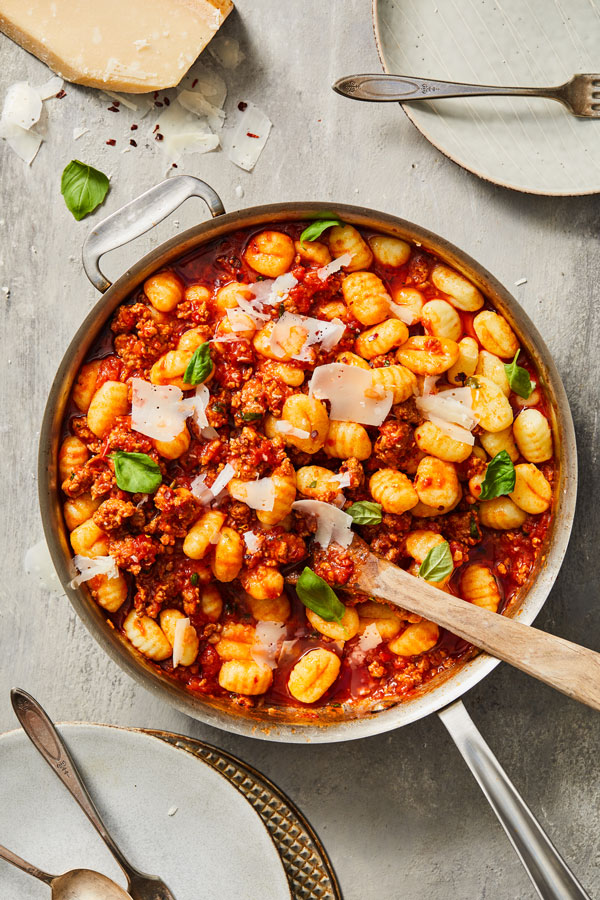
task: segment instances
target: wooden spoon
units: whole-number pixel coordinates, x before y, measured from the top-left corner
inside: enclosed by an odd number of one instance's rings
[[[600,654],[512,619],[479,607],[431,586],[421,578],[417,578],[388,561],[371,554],[362,540],[355,537],[350,549],[355,565],[355,572],[350,587],[374,597],[380,598],[432,621],[495,657],[508,663],[569,696],[600,711]]]

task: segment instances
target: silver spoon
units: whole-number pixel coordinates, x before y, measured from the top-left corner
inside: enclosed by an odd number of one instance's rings
[[[8,849],[0,845],[0,857],[11,864],[48,885],[51,889],[52,895],[52,900],[131,900],[130,895],[113,881],[100,873],[86,869],[75,869],[59,876],[52,875],[29,863]]]
[[[132,900],[176,900],[161,878],[140,872],[127,859],[106,828],[95,805],[65,744],[48,716],[39,703],[25,691],[19,688],[11,690],[11,699],[14,711],[25,732],[45,760],[69,791],[104,841],[125,874],[127,881],[127,889]],[[108,895],[106,900],[112,900],[112,895]],[[72,895],[74,900],[78,900],[77,895]],[[119,897],[129,895],[120,893]]]

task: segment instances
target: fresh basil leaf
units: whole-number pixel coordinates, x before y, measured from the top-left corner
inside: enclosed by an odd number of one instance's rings
[[[513,491],[515,486],[515,469],[512,461],[506,450],[502,450],[491,460],[487,467],[485,477],[481,487],[480,499],[486,501],[500,496],[507,495]]]
[[[262,418],[264,414],[260,412],[250,412],[248,413],[242,413],[241,417],[244,422],[250,422],[258,420]]]
[[[433,547],[427,554],[419,568],[418,576],[428,581],[438,582],[442,581],[452,573],[454,566],[448,541],[444,542]]]
[[[380,524],[382,520],[382,508],[380,504],[372,501],[359,501],[352,504],[346,511],[352,517],[354,524],[361,525]]]
[[[67,207],[78,221],[82,219],[95,210],[104,200],[109,188],[109,178],[103,173],[89,165],[73,159],[63,170],[61,181],[61,191]]]
[[[162,481],[162,476],[159,466],[147,454],[136,452],[116,451],[111,456],[114,462],[117,486],[121,489],[133,493],[152,493],[158,488]]]
[[[514,358],[510,364],[504,364],[504,368],[507,376],[510,387],[516,394],[525,399],[529,398],[534,388],[529,375],[528,371],[524,368],[517,365],[517,359],[521,350],[517,350]]]
[[[340,226],[343,224],[338,218],[332,217],[330,218],[318,219],[313,222],[304,229],[300,236],[300,241],[303,245],[305,241],[314,241],[318,239],[327,228],[334,226]]]
[[[302,603],[326,621],[335,621],[340,622],[346,609],[327,582],[312,571],[309,567],[305,567],[296,584],[296,592]]]
[[[204,382],[212,370],[213,366],[210,354],[210,344],[206,342],[198,347],[194,352],[187,366],[183,376],[183,381],[187,384],[194,386]]]

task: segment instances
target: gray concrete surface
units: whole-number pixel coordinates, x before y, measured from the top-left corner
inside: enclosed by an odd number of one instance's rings
[[[528,900],[535,895],[513,851],[441,724],[433,717],[394,733],[344,745],[284,747],[236,737],[197,724],[158,702],[124,675],[101,651],[67,604],[24,577],[23,552],[41,537],[35,475],[38,429],[48,389],[66,345],[96,298],[80,265],[80,247],[90,225],[164,177],[159,147],[138,129],[138,151],[121,154],[132,116],[107,112],[108,103],[91,90],[66,85],[67,96],[51,106],[46,140],[30,170],[4,145],[0,145],[0,282],[3,311],[0,359],[3,569],[0,606],[0,731],[15,727],[7,690],[16,683],[33,692],[56,719],[97,721],[169,729],[204,738],[244,758],[276,781],[303,809],[328,847],[347,900],[392,898]],[[223,32],[239,38],[247,60],[228,76],[231,122],[239,100],[253,100],[268,112],[275,126],[254,174],[236,170],[223,153],[188,157],[178,170],[204,177],[219,191],[228,209],[267,202],[308,199],[354,202],[398,214],[439,232],[474,256],[510,287],[523,277],[528,283],[513,289],[553,351],[571,401],[578,436],[581,474],[577,521],[563,570],[537,624],[545,629],[598,649],[598,538],[600,531],[598,448],[599,318],[598,197],[556,199],[519,195],[477,180],[431,148],[396,107],[352,104],[328,90],[333,78],[354,71],[377,71],[368,0],[285,2],[278,0],[241,0]],[[597,803],[599,716],[503,665],[465,699],[467,707],[515,783],[592,896],[599,893]],[[59,188],[61,169],[76,156],[112,174],[111,190],[101,214],[77,224],[64,207]],[[48,73],[41,64],[0,36],[0,90],[16,80],[45,81]],[[116,276],[129,262],[174,232],[172,221],[106,261],[109,274]],[[174,217],[183,229],[205,213],[193,201]],[[90,134],[74,143],[73,127],[90,127]],[[110,136],[119,140],[116,149],[104,145]]]

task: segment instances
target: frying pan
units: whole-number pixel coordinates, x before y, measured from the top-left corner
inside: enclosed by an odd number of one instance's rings
[[[153,273],[206,243],[240,229],[313,218],[325,212],[338,216],[342,221],[421,244],[473,281],[489,297],[526,345],[552,403],[551,423],[559,465],[555,513],[545,549],[540,555],[530,583],[518,596],[511,613],[529,625],[544,604],[557,575],[567,547],[575,509],[577,474],[575,435],[567,398],[552,358],[536,328],[506,289],[474,260],[442,238],[406,220],[358,206],[313,202],[263,205],[226,214],[220,198],[210,186],[196,178],[182,175],[163,181],[98,224],[89,235],[83,247],[83,264],[90,281],[103,294],[75,335],[59,367],[49,395],[41,430],[39,453],[39,497],[47,542],[62,585],[74,608],[101,646],[124,670],[154,694],[187,715],[230,732],[280,742],[330,742],[356,739],[395,729],[433,713],[438,713],[487,797],[543,898],[586,896],[533,817],[470,719],[459,698],[494,669],[498,661],[483,653],[442,674],[408,700],[376,713],[328,719],[326,713],[318,725],[302,723],[297,710],[280,711],[274,719],[259,710],[235,710],[222,699],[193,697],[133,650],[123,636],[108,626],[104,615],[85,587],[71,588],[72,555],[63,519],[57,474],[57,456],[63,418],[77,370],[115,309]],[[105,278],[98,264],[102,255],[145,233],[191,197],[202,198],[213,217],[168,240],[131,266],[113,285]]]

